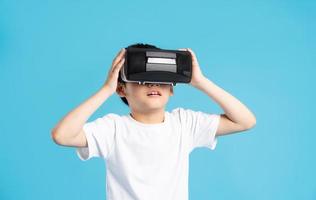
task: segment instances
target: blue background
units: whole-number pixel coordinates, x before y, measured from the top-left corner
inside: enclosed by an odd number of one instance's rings
[[[257,118],[257,125],[251,130],[236,134],[220,137],[215,152],[204,148],[198,148],[190,156],[190,199],[195,200],[209,199],[276,200],[316,199],[316,148],[315,144],[316,136],[313,126],[315,119],[315,110],[316,19],[316,1],[269,0],[263,1],[129,1],[73,0],[35,1],[0,0],[0,87],[1,91],[0,140],[0,200],[22,199],[32,200],[43,199],[105,199],[105,163],[100,159],[95,158],[83,163],[77,156],[74,148],[58,146],[51,139],[50,131],[62,117],[96,92],[104,82],[113,58],[121,48],[137,42],[153,44],[166,49],[191,48],[195,51],[203,73],[211,80],[240,100],[252,110]],[[170,100],[167,111],[179,106],[211,113],[222,113],[222,109],[205,94],[191,86],[179,83],[175,88],[175,95]],[[90,117],[89,121],[111,112],[125,115],[129,110],[115,93]]]

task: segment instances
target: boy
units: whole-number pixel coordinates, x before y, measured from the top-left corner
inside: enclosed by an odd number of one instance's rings
[[[107,200],[188,200],[188,180],[189,154],[196,147],[207,147],[214,150],[217,142],[217,136],[244,131],[253,127],[256,122],[255,116],[241,102],[206,78],[202,73],[194,52],[190,49],[178,49],[190,51],[192,59],[192,78],[190,84],[205,93],[217,103],[218,103],[225,112],[224,114],[209,114],[181,108],[177,108],[169,112],[164,110],[169,98],[173,93],[173,86],[168,84],[155,84],[149,83],[142,85],[135,83],[124,83],[119,77],[119,73],[124,61],[125,49],[122,49],[113,61],[106,81],[99,91],[65,116],[52,131],[52,138],[58,145],[77,147],[77,154],[81,160],[87,160],[93,157],[100,157],[106,160],[106,188]],[[129,107],[131,112],[127,115],[122,116],[112,113],[87,123],[88,119],[115,91]],[[131,47],[158,48],[152,45],[136,44]]]

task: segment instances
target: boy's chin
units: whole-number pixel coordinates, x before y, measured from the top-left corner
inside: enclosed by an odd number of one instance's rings
[[[146,107],[149,109],[153,109],[154,108],[155,109],[160,108],[164,108],[165,107],[165,103],[163,102],[155,101],[151,101],[153,102],[148,102],[146,103]]]

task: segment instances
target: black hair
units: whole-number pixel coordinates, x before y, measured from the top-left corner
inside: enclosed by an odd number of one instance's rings
[[[151,49],[149,48],[156,49],[161,49],[155,46],[150,44],[136,43],[131,45],[130,45],[127,47],[126,48],[132,47],[137,48],[146,48]],[[124,97],[120,97],[123,102],[128,106],[129,106],[127,99]],[[126,83],[122,80],[120,75],[121,75],[119,72],[118,82],[124,84]]]

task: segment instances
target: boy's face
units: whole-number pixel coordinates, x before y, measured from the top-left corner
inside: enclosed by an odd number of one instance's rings
[[[124,83],[126,84],[119,83],[117,88],[117,92],[121,97],[125,97],[129,103],[129,107],[134,110],[140,112],[145,112],[163,109],[167,103],[169,99],[169,97],[173,95],[173,86],[169,84],[163,84],[147,83],[144,85],[136,83]],[[151,91],[157,92],[160,94],[158,95],[150,95]]]

